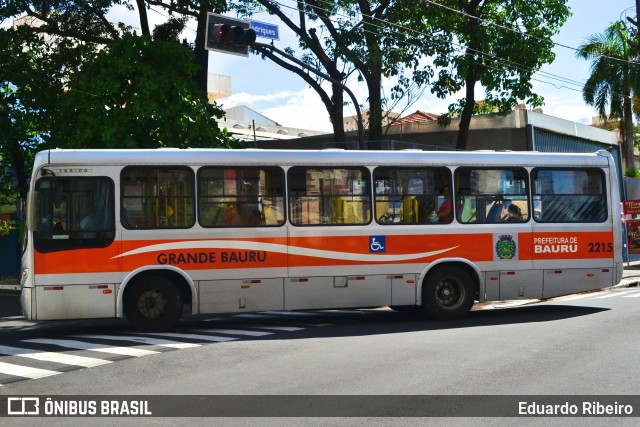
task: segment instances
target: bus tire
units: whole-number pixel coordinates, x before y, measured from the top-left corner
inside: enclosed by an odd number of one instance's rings
[[[160,276],[148,276],[138,283],[134,284],[130,292],[126,293],[126,298],[124,302],[124,312],[129,322],[135,330],[144,331],[159,331],[168,329],[174,326],[180,317],[183,306],[182,296],[176,286],[167,278]]]
[[[423,304],[429,316],[438,320],[453,320],[466,316],[475,302],[475,288],[473,279],[467,270],[450,266],[444,266],[428,274],[424,284],[422,294]]]

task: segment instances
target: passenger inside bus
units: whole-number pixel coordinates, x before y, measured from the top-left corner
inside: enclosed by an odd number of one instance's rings
[[[248,225],[251,226],[257,226],[265,223],[261,213],[258,209],[254,209],[251,213],[248,218]]]
[[[443,196],[445,197],[444,201],[441,205],[436,213],[438,217],[440,222],[447,222],[447,223],[452,221],[452,210],[451,205],[450,190],[448,186],[444,186],[443,189]]]
[[[508,206],[507,213],[505,216],[503,216],[501,220],[504,222],[523,222],[524,220],[523,216],[522,211],[518,206],[512,203]]]
[[[222,226],[233,226],[239,224],[239,217],[236,209],[233,204],[229,203],[224,208],[222,216]]]

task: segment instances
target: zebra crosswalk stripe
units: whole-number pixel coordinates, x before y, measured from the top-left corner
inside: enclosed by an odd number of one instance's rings
[[[154,336],[167,337],[175,337],[189,339],[194,339],[212,342],[224,342],[236,340],[239,338],[231,337],[226,337],[206,335],[185,333],[175,332],[158,332],[154,333],[146,332],[141,332],[137,334]]]
[[[165,347],[182,349],[187,348],[192,348],[201,346],[200,344],[188,343],[184,343],[175,341],[137,336],[102,335],[72,335],[76,338],[86,338],[107,340],[126,341],[130,341],[149,345],[153,345]]]
[[[4,374],[32,379],[41,378],[60,374],[63,372],[42,369],[0,362],[0,373]]]
[[[28,339],[20,342],[24,342],[57,345],[58,346],[83,350],[87,350],[135,357],[140,357],[160,353],[157,351],[149,350],[132,347],[116,347],[99,344],[88,343],[76,340],[54,339]]]
[[[41,361],[58,363],[68,365],[79,366],[88,368],[105,364],[112,363],[111,361],[100,359],[54,352],[50,352],[6,346],[0,346],[0,354],[22,357]]]

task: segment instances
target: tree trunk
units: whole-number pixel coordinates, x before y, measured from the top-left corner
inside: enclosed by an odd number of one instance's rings
[[[26,172],[27,168],[26,160],[22,148],[19,143],[13,141],[10,153],[12,164],[17,180],[17,189],[18,189],[20,198],[25,199],[26,201],[28,190],[28,184],[29,178]]]
[[[140,20],[140,26],[143,36],[151,36],[150,30],[146,8],[146,4],[144,0],[136,0],[137,5],[138,9],[138,13]]]
[[[466,90],[465,99],[465,104],[461,115],[457,142],[455,147],[460,150],[467,150],[470,125],[470,122],[473,114],[475,103],[475,85],[476,81],[475,76],[475,71],[473,67],[470,67],[467,75],[465,79]]]
[[[344,89],[338,85],[332,84],[332,98],[331,96],[332,105],[329,112],[333,128],[334,138],[335,142],[344,142],[346,138],[345,134],[343,116]]]
[[[381,71],[380,67],[374,68],[372,67],[367,83],[369,96],[369,115],[368,119],[369,127],[368,148],[371,149],[377,150],[381,149],[381,141],[383,137],[382,122],[382,108],[381,85]]]
[[[624,122],[623,147],[626,160],[626,168],[627,170],[635,168],[634,147],[634,137],[633,139],[634,132],[633,115],[631,98],[629,93],[625,93],[623,105],[624,111]]]

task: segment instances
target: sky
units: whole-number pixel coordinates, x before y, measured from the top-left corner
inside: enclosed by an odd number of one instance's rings
[[[318,95],[298,76],[256,55],[251,55],[247,58],[215,52],[209,52],[209,72],[231,77],[232,96],[218,101],[224,108],[245,105],[284,126],[321,131],[332,131],[328,114]],[[575,57],[575,50],[589,35],[603,32],[610,23],[625,17],[635,15],[635,0],[568,0],[572,15],[553,39],[556,44],[554,51],[557,56],[553,63],[543,66],[532,82],[534,92],[544,97],[546,103],[542,108],[545,114],[585,124],[591,123],[591,118],[597,115],[594,109],[585,104],[582,97],[582,88],[589,75],[590,62]],[[407,110],[405,115],[417,110],[437,114],[446,112],[449,102],[463,97],[457,95],[445,100],[440,100],[426,90],[420,99]],[[289,46],[298,46],[294,38],[277,18],[265,14],[255,16],[251,19],[278,25],[281,39],[273,43],[281,50]],[[364,83],[349,82],[349,86],[361,105],[366,108],[367,92]],[[137,14],[122,10],[115,10],[112,17],[135,27]],[[151,21],[166,19],[159,12],[150,11]],[[355,109],[350,105],[345,108],[345,115],[355,115]],[[483,99],[483,90],[476,90],[476,99]],[[258,38],[257,42],[270,43],[268,39]]]

